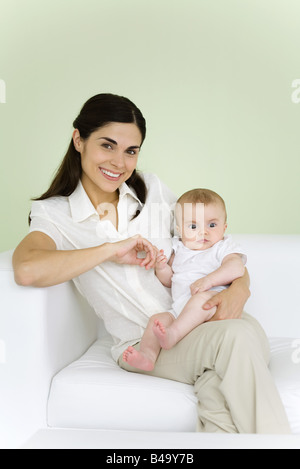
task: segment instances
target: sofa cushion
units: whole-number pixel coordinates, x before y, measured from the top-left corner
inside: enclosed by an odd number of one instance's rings
[[[284,405],[293,433],[300,433],[300,339],[277,338],[273,339],[270,339],[271,357],[270,364],[270,369],[275,382]]]
[[[193,432],[196,427],[196,400],[192,386],[168,380],[128,372],[119,368],[112,358],[110,353],[111,341],[108,337],[95,342],[85,354],[60,372],[54,377],[51,388],[48,405],[48,426],[63,428],[92,428],[118,430]],[[293,357],[295,340],[289,339],[270,339],[271,353],[270,368],[287,412],[293,433],[300,433],[300,364]]]
[[[191,386],[177,382],[128,372],[120,368],[111,357],[110,349],[112,344],[109,338],[96,341],[82,357],[67,367],[55,376],[52,383],[48,406],[48,425],[55,427],[84,428],[94,428],[120,430],[161,431],[195,431],[196,425],[196,399]]]

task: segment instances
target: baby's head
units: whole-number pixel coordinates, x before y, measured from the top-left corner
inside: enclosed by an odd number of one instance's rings
[[[195,250],[205,250],[211,247],[219,241],[223,239],[225,231],[227,227],[227,218],[226,207],[223,199],[216,193],[207,189],[195,189],[185,193],[178,199],[175,210],[176,218],[176,227],[179,234],[184,245],[190,249]]]

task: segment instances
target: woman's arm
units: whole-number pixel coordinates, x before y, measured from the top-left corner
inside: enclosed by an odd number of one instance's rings
[[[151,243],[138,235],[123,241],[112,243],[106,243],[92,248],[62,251],[56,250],[56,246],[53,240],[48,236],[41,232],[32,232],[22,241],[16,249],[13,256],[13,264],[16,284],[25,286],[46,287],[62,283],[70,280],[92,269],[103,262],[108,261],[124,264],[139,265],[148,269],[152,268],[155,262],[156,254],[155,250]],[[146,251],[146,257],[142,259],[138,258],[137,255],[139,251]]]
[[[206,311],[216,306],[217,310],[211,321],[230,319],[240,319],[245,305],[247,301],[251,294],[249,289],[250,285],[250,277],[246,268],[244,276],[237,279],[233,281],[231,285],[228,289],[224,290],[211,298],[203,307]]]

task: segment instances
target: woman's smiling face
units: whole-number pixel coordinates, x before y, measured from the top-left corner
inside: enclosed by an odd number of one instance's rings
[[[87,140],[81,139],[78,129],[73,132],[73,139],[76,150],[80,152],[81,156],[82,174],[81,180],[84,188],[95,206],[104,201],[109,201],[123,183],[129,179],[137,165],[138,156],[142,142],[142,136],[140,131],[136,124],[116,123],[111,123],[100,128],[91,134]]]

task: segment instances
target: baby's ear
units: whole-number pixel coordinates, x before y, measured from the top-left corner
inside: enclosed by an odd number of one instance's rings
[[[181,231],[179,226],[177,225],[176,224],[175,231],[175,235],[181,236]]]

